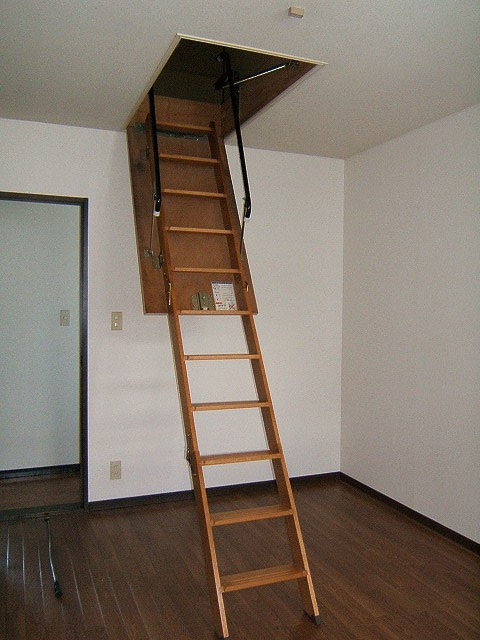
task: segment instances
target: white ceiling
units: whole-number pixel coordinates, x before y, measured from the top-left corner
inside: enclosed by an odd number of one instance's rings
[[[2,0],[0,7],[0,117],[115,130],[124,129],[135,108],[157,76],[177,33],[326,62],[328,66],[318,69],[243,126],[245,146],[333,157],[347,157],[442,117],[480,102],[480,0],[293,0],[306,11],[303,19],[288,17],[289,0],[169,0],[81,0]]]

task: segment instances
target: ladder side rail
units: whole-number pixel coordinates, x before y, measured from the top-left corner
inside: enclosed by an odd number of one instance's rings
[[[258,354],[259,358],[251,362],[254,379],[259,396],[259,400],[268,402],[269,407],[262,409],[268,444],[272,450],[283,454],[280,437],[273,410],[273,404],[269,388],[261,350],[250,301],[246,291],[247,286],[240,244],[234,241],[235,262],[240,269],[245,303],[248,314],[242,317],[242,323],[248,352]],[[225,153],[223,145],[219,142],[216,126],[212,123],[214,131],[213,138],[216,153],[221,157]],[[227,198],[227,213],[231,227],[234,214],[229,198]],[[289,503],[294,496],[289,489],[285,487],[286,493],[283,497],[288,498]],[[226,171],[222,168],[222,177],[223,183],[229,181]],[[228,166],[221,162],[221,167]]]
[[[175,288],[172,284],[172,261],[168,241],[168,233],[162,223],[158,229],[160,245],[162,249],[164,260],[163,268],[168,307],[168,319],[174,359],[187,451],[186,456],[189,463],[205,560],[205,564],[211,608],[214,614],[215,624],[219,637],[228,637],[228,629],[222,589],[214,538],[213,529],[209,524],[211,517],[202,466],[200,462],[200,455],[198,441],[195,428],[194,415],[183,343]]]
[[[242,288],[248,303],[247,308],[248,313],[256,314],[257,310],[255,298],[250,293],[252,289],[251,284],[251,279],[243,238],[244,229],[243,224],[240,220],[236,204],[235,195],[230,173],[228,159],[223,141],[218,134],[221,129],[221,124],[218,120],[210,123],[212,129],[212,133],[209,138],[212,154],[220,160],[219,164],[215,169],[217,177],[218,190],[223,192],[226,196],[225,200],[222,204],[222,208],[225,228],[232,230],[235,238],[235,243],[236,247],[231,243],[229,244],[232,263],[241,265],[243,272],[241,278]],[[251,353],[257,352],[252,345]]]
[[[241,317],[248,352],[258,354],[259,358],[251,362],[254,379],[260,400],[268,402],[269,407],[261,410],[266,421],[268,443],[273,450],[283,454],[277,425],[273,413],[273,404],[268,384],[259,341],[253,316],[253,312],[247,290],[248,284],[246,280],[245,270],[240,245],[236,237],[233,244],[234,262],[239,266],[242,289],[244,296],[247,314]],[[215,152],[224,157],[225,163],[227,160],[223,145],[219,142],[216,126],[212,122],[212,128],[214,129],[213,140],[215,147]],[[229,223],[232,227],[235,213],[231,204],[231,199],[227,197],[227,204],[226,208]],[[224,162],[221,162],[223,183],[228,182],[230,178],[226,174]]]
[[[267,440],[270,450],[280,453],[279,459],[271,460],[281,502],[292,508],[292,516],[285,519],[286,527],[294,562],[306,569],[307,576],[298,580],[301,595],[304,608],[307,614],[318,623],[319,617],[319,612],[310,572],[309,565],[300,524],[277,423],[273,407],[273,403],[269,387],[252,309],[246,289],[247,285],[244,270],[244,262],[242,258],[242,241],[234,243],[235,261],[241,271],[242,285],[248,314],[242,317],[242,323],[248,351],[259,355],[258,359],[250,361],[255,383],[259,395],[259,399],[267,402],[268,406],[261,409]],[[223,146],[218,139],[217,130],[213,122],[214,136],[214,142],[219,157],[226,153]],[[229,218],[233,220],[234,212],[231,204],[231,199],[227,198],[226,206]],[[223,184],[231,179],[223,167],[229,165],[221,163]]]
[[[167,235],[164,230],[163,225],[159,225],[159,239],[164,257],[163,271],[168,305],[168,317],[177,382],[186,442],[186,458],[193,473],[195,469],[195,477],[199,477],[197,465],[193,466],[195,462],[195,456],[199,456],[199,448],[195,430],[190,427],[194,424],[193,406],[188,379],[188,374],[180,324],[177,310],[175,289],[172,285],[172,264]]]
[[[172,305],[168,317],[173,345],[175,366],[177,375],[187,447],[186,457],[189,463],[192,481],[205,560],[205,566],[211,607],[215,620],[215,626],[218,637],[228,637],[228,629],[224,601],[213,530],[209,525],[211,518],[202,465],[200,461],[200,456],[197,438],[194,426],[194,418],[188,383],[188,375],[183,354],[183,346],[181,336],[180,319],[175,307],[174,297],[175,293],[171,291]]]

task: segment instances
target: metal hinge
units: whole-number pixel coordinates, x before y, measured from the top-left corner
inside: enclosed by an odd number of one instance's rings
[[[145,249],[144,252],[144,256],[151,259],[153,269],[158,270],[162,268],[164,261],[163,255],[161,253],[157,255],[153,253],[154,252],[150,249]]]

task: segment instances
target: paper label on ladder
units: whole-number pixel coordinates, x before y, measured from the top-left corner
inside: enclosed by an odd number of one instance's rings
[[[212,291],[216,310],[224,310],[228,311],[237,310],[237,306],[233,283],[212,282]]]

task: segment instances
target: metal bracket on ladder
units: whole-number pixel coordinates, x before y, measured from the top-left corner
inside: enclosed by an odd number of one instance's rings
[[[152,249],[145,249],[144,252],[144,257],[148,258],[151,260],[153,269],[158,270],[162,269],[163,261],[163,256],[161,253],[157,255],[154,254]]]

